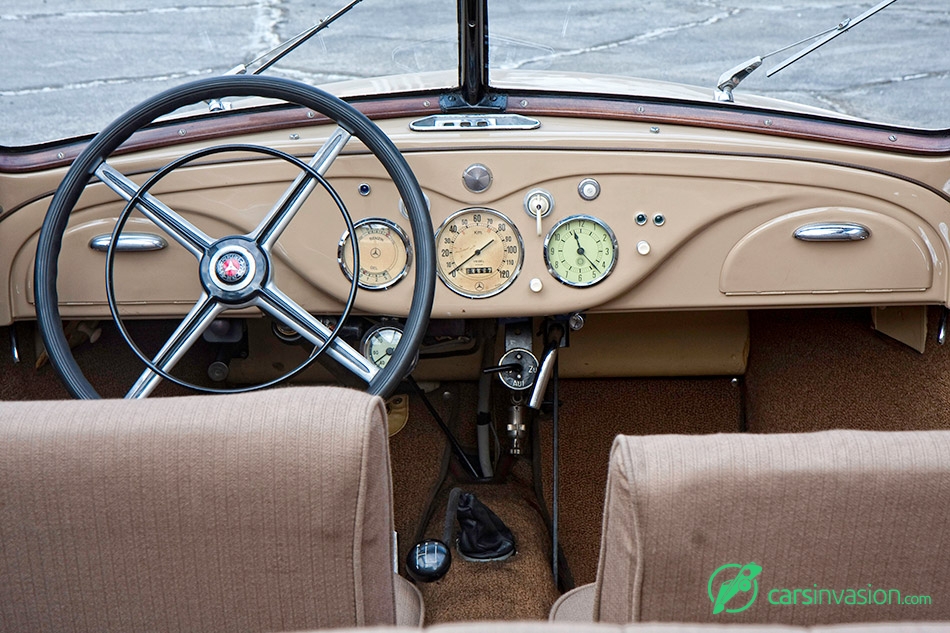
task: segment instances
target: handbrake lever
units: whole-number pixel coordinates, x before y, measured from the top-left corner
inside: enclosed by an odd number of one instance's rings
[[[555,371],[557,360],[557,355],[564,332],[563,325],[555,323],[548,328],[546,334],[547,340],[535,381],[535,385],[528,402],[529,407],[536,410],[540,409],[550,380]]]

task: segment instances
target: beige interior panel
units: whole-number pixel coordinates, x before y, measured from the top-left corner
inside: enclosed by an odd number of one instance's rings
[[[655,135],[642,123],[545,118],[539,130],[509,133],[485,132],[432,134],[410,132],[404,119],[381,121],[384,130],[400,146],[430,201],[434,230],[453,212],[470,207],[488,207],[508,216],[523,238],[524,265],[510,287],[490,299],[465,299],[437,281],[433,318],[523,317],[572,313],[729,309],[779,306],[921,304],[947,302],[948,199],[937,191],[892,173],[906,173],[927,182],[948,181],[950,161],[941,158],[904,156],[810,141],[760,137],[750,133],[668,126]],[[213,235],[250,230],[283,193],[294,170],[283,162],[236,156],[232,162],[198,165],[175,171],[155,187],[154,194]],[[278,284],[313,313],[337,313],[350,287],[337,262],[337,247],[346,226],[324,192],[316,192],[283,236],[276,254],[281,270]],[[0,268],[9,271],[8,292],[0,294],[0,322],[32,317],[32,264],[37,236],[55,179],[52,172],[0,177],[8,211],[0,220]],[[110,191],[95,185],[81,199],[62,254],[64,314],[71,317],[100,317],[104,313],[101,255],[88,250],[88,239],[122,208]],[[543,253],[544,238],[556,221],[579,213],[606,221],[618,239],[618,264],[610,276],[593,287],[575,288],[562,284],[548,272]],[[164,253],[141,256],[142,269],[119,272],[128,302],[142,315],[183,314],[193,301],[197,286],[194,262]],[[399,196],[378,162],[353,140],[327,173],[355,221],[367,217],[387,218],[409,232],[409,221],[399,213]],[[800,244],[786,236],[800,210],[839,209],[829,217],[859,216],[872,230],[872,238],[861,244]],[[370,314],[404,316],[412,295],[412,269],[408,277],[386,291],[360,291],[356,309]],[[306,158],[324,142],[329,127],[310,127],[292,142],[286,130],[232,139],[272,145]],[[139,181],[182,150],[170,147],[116,158],[110,164]],[[526,192],[536,188],[547,190],[556,202],[553,212],[543,220],[541,236],[523,206]],[[494,174],[491,188],[476,194],[463,187],[461,172],[475,161],[485,164]],[[592,177],[600,183],[600,195],[589,201],[578,195],[578,183]],[[642,212],[649,220],[641,226],[635,219]],[[357,193],[364,182],[372,194]]]
[[[924,241],[904,224],[883,214],[856,209],[833,207],[807,210],[786,214],[757,227],[742,238],[728,254],[722,268],[720,290],[726,294],[802,293],[878,291],[922,291],[931,287],[933,280],[931,256]],[[869,234],[868,238],[855,241],[803,241],[794,237],[795,232],[806,226],[848,224],[866,229]]]
[[[738,375],[744,374],[748,359],[750,334],[748,314],[744,311],[698,312],[684,312],[623,314],[592,314],[587,317],[587,323],[583,329],[571,333],[570,346],[562,350],[558,358],[560,375],[564,378]]]

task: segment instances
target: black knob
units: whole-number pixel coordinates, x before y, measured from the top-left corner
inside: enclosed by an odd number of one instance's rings
[[[406,569],[409,576],[417,582],[431,582],[441,579],[447,572],[451,565],[451,551],[443,541],[436,539],[426,539],[414,545],[408,553],[406,561]]]

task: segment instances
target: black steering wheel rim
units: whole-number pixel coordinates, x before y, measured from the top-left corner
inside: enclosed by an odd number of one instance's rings
[[[425,332],[432,306],[435,284],[435,247],[432,226],[421,189],[406,161],[396,147],[379,128],[355,108],[326,92],[299,82],[280,78],[257,76],[225,76],[199,80],[171,89],[145,101],[118,118],[95,137],[74,162],[54,195],[40,233],[37,249],[34,279],[38,322],[51,362],[70,394],[75,398],[92,399],[101,397],[78,366],[64,334],[56,284],[63,237],[70,214],[86,186],[102,163],[123,143],[137,131],[159,117],[194,103],[229,97],[260,97],[289,102],[323,114],[360,141],[376,156],[393,181],[407,209],[415,254],[414,289],[401,343],[388,363],[368,383],[367,390],[370,394],[385,396],[390,394],[410,369]]]

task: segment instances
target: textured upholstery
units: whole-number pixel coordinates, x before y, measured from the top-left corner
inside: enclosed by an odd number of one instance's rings
[[[0,403],[0,631],[92,631],[182,631],[206,633],[292,630],[396,623],[392,544],[391,482],[384,406],[380,399],[345,389],[299,387],[240,395],[153,399],[142,401]]]
[[[596,587],[595,583],[590,583],[575,588],[561,595],[551,608],[549,618],[553,622],[592,622]]]
[[[595,620],[614,623],[644,621],[815,624],[904,620],[950,621],[950,431],[894,432],[832,431],[808,434],[617,437],[612,449],[594,608]],[[714,572],[725,564],[744,565],[751,562],[761,566],[755,602],[745,611],[714,615],[708,585]],[[796,595],[794,589],[829,590],[862,589],[870,584],[875,591],[895,589],[905,595],[928,595],[933,603],[925,606],[897,604],[895,593],[875,594],[892,600],[888,605],[835,604],[833,599],[808,605],[803,591]],[[753,594],[750,590],[734,600],[734,609],[742,608]],[[785,597],[798,604],[774,605]],[[715,586],[730,578],[725,572]]]

